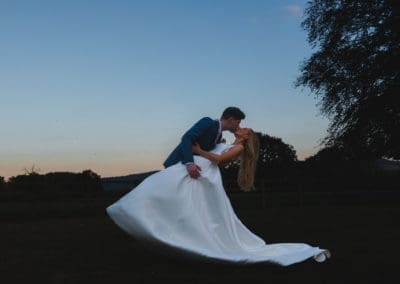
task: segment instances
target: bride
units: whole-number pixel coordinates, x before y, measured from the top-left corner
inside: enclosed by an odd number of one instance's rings
[[[191,257],[205,261],[234,263],[239,264],[264,263],[272,263],[285,266],[312,258],[320,262],[331,256],[329,251],[301,243],[284,243],[266,244],[263,239],[251,232],[237,217],[226,194],[224,189],[218,164],[239,158],[241,162],[238,177],[238,184],[242,190],[247,191],[251,189],[254,181],[255,168],[258,156],[258,140],[256,135],[250,128],[239,128],[235,133],[235,140],[231,145],[219,144],[210,152],[204,151],[197,145],[193,145],[193,152],[197,154],[194,159],[201,169],[201,176],[196,179],[190,178],[185,166],[180,162],[150,176],[135,188],[105,210],[116,224],[132,236],[153,248],[185,257]]]

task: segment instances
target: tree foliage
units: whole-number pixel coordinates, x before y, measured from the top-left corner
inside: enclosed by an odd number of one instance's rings
[[[258,135],[260,143],[260,150],[259,154],[258,165],[261,167],[273,168],[274,167],[286,167],[292,165],[297,159],[296,151],[292,145],[286,143],[280,138],[271,136],[264,134],[259,133]]]
[[[256,183],[260,181],[260,179],[279,178],[287,174],[295,164],[297,160],[296,152],[292,145],[283,142],[281,138],[270,136],[266,134],[257,133],[260,143],[259,155],[256,176]],[[231,190],[234,189],[238,189],[236,180],[240,161],[236,160],[222,166],[222,171],[225,187]]]
[[[0,191],[4,190],[6,186],[6,184],[5,180],[3,176],[0,176]]]
[[[76,196],[93,194],[102,191],[101,179],[99,175],[90,170],[85,170],[79,173],[63,172],[52,172],[42,175],[34,171],[27,174],[14,176],[9,179],[8,184],[9,189],[12,191],[22,192],[37,198],[41,197],[59,195],[76,195]]]
[[[303,64],[301,68],[301,74],[296,82],[297,86],[309,87],[316,95],[322,113],[331,119],[328,135],[323,142],[330,146],[339,146],[348,148],[358,157],[379,157],[400,158],[400,75],[400,1],[396,0],[315,0],[309,2],[302,26],[308,33],[308,40],[316,51]]]
[[[342,147],[332,146],[323,148],[314,155],[308,158],[302,163],[301,170],[301,176],[306,185],[307,189],[311,191],[383,191],[399,190],[400,175],[400,171],[395,168],[390,160],[376,160],[355,158],[353,153]],[[382,166],[384,162],[386,166]],[[387,167],[388,163],[391,166]]]

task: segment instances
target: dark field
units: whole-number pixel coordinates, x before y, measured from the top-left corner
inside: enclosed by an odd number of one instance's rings
[[[266,265],[239,266],[222,264],[210,264],[182,260],[156,254],[147,250],[113,223],[105,213],[104,209],[119,197],[56,200],[50,201],[0,201],[0,279],[1,283],[399,283],[397,278],[400,231],[400,209],[397,202],[383,203],[368,202],[327,204],[323,206],[318,201],[311,204],[304,203],[303,207],[293,204],[269,200],[266,209],[261,208],[259,198],[250,199],[243,194],[231,197],[236,213],[247,226],[269,243],[284,242],[303,242],[329,249],[333,257],[322,264],[311,260],[285,267]]]

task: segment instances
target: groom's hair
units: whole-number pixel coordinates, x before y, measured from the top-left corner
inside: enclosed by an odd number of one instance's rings
[[[245,118],[245,115],[239,108],[235,107],[229,107],[225,109],[221,117],[223,119],[228,119],[231,117],[235,118],[236,119],[241,120]]]

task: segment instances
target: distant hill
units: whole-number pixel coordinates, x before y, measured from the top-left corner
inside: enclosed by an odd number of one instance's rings
[[[144,179],[159,171],[151,171],[149,172],[141,173],[128,175],[124,176],[110,177],[103,178],[101,179],[102,185],[104,190],[109,191],[126,191],[132,189],[142,182]]]
[[[376,163],[377,166],[383,170],[388,171],[400,171],[400,160],[395,160],[380,158],[382,159],[377,159],[375,163]]]

